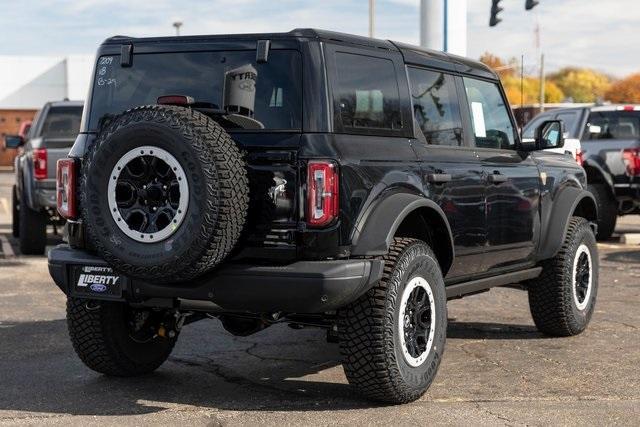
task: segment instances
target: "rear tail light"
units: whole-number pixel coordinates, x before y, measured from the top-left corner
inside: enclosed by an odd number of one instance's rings
[[[640,176],[640,148],[629,148],[622,151],[623,160],[626,166],[627,174],[631,176]]]
[[[33,149],[33,152],[34,176],[36,180],[42,180],[47,178],[47,150],[43,148]]]
[[[583,166],[584,162],[584,155],[582,151],[583,150],[578,149],[576,152],[576,156],[575,159],[577,163],[581,166]]]
[[[67,158],[69,159],[60,159],[57,163],[57,178],[56,182],[57,192],[57,209],[59,214],[66,219],[73,219],[77,217],[76,182],[76,174],[77,168],[75,159]]]
[[[640,111],[640,105],[623,105],[625,106],[620,106],[616,107],[616,110],[621,111]]]
[[[339,179],[337,167],[333,162],[327,161],[309,161],[307,169],[307,222],[309,226],[316,227],[321,227],[329,224],[338,216],[339,208]]]

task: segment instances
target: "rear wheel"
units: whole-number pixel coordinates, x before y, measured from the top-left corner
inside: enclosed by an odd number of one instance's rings
[[[589,184],[588,189],[593,195],[596,201],[598,212],[598,219],[597,223],[598,227],[596,238],[599,240],[608,240],[614,232],[618,216],[617,203],[615,199],[605,184],[596,183],[594,184]]]
[[[339,312],[339,337],[344,369],[349,382],[368,398],[391,403],[403,403],[413,401],[423,395],[434,379],[442,357],[446,338],[447,314],[445,289],[441,271],[432,250],[424,242],[414,239],[403,238],[394,240],[385,261],[384,277],[363,296]]]
[[[40,255],[44,253],[46,245],[46,235],[47,215],[43,212],[33,210],[23,202],[26,200],[24,192],[21,199],[23,201],[20,205],[18,216],[19,248],[21,253],[27,255]]]
[[[14,238],[19,238],[19,202],[17,196],[17,187],[15,184],[12,189],[12,234]]]
[[[162,336],[165,329],[166,313],[152,310],[135,310],[123,303],[115,302],[103,302],[74,298],[67,298],[67,322],[69,334],[75,351],[86,366],[93,370],[107,375],[124,377],[140,375],[152,372],[165,362],[174,347],[177,337]]]

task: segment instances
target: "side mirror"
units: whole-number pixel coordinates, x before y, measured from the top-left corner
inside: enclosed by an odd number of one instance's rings
[[[537,128],[535,133],[536,137],[535,140],[538,151],[539,150],[564,147],[564,129],[563,122],[559,120],[548,120],[541,123]]]
[[[15,135],[6,135],[4,139],[4,148],[7,149],[15,149],[20,147],[24,144],[24,140],[21,136]]]

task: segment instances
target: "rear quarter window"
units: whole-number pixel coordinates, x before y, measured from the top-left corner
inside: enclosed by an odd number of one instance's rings
[[[402,123],[400,111],[399,91],[394,62],[388,59],[363,55],[340,52],[335,52],[337,86],[334,90],[334,99],[341,123],[345,130],[357,130],[378,129],[392,130],[402,128]]]

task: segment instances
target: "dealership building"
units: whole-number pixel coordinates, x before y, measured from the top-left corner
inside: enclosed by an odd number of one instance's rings
[[[94,59],[93,55],[49,56],[28,56],[0,55],[0,138],[7,134],[17,134],[22,123],[32,119],[37,110],[46,102],[67,99],[83,101],[88,91]],[[7,166],[12,164],[15,150],[0,150],[0,166]]]

